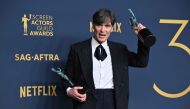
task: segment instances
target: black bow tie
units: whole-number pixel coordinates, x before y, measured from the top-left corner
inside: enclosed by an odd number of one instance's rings
[[[94,55],[97,59],[98,60],[99,60],[103,61],[107,56],[106,52],[102,45],[99,45],[98,47],[97,45]]]

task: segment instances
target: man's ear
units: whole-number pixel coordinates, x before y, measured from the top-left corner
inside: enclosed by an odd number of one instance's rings
[[[92,23],[92,27],[94,30],[94,25],[96,24]]]

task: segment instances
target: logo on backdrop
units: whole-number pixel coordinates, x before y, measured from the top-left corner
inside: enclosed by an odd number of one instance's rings
[[[23,30],[23,35],[28,36],[53,36],[54,34],[54,30],[53,26],[54,24],[54,20],[53,16],[49,15],[37,14],[24,14],[22,18]]]
[[[15,61],[60,61],[59,55],[57,54],[28,54],[30,53],[24,54],[20,54],[16,53],[15,56]]]
[[[52,85],[44,86],[46,85],[41,85],[39,86],[20,86],[20,98],[30,97],[39,96],[57,96],[56,89],[56,85]]]
[[[179,37],[181,33],[184,29],[188,22],[188,20],[183,20],[167,19],[160,19],[160,22],[158,23],[171,24],[181,24],[180,28],[178,30],[175,35],[174,35],[172,40],[170,42],[168,46],[173,46],[178,47],[184,50],[190,55],[190,48],[187,46],[181,43],[175,41],[179,38]],[[184,96],[190,92],[190,85],[185,89],[182,91],[178,93],[172,94],[174,93],[169,93],[162,90],[154,83],[153,85],[153,89],[159,94],[165,97],[170,98],[178,98]]]
[[[168,46],[173,46],[178,47],[184,50],[190,55],[190,48],[187,46],[181,43],[175,41],[179,38],[179,37],[181,33],[184,29],[188,22],[188,20],[182,20],[168,19],[160,19],[160,22],[158,23],[171,24],[181,24],[180,28],[178,30],[175,35],[174,35],[172,40],[171,41]]]
[[[178,93],[173,94],[175,93],[169,93],[162,90],[154,83],[153,85],[153,89],[159,94],[165,97],[170,98],[179,98],[183,96],[184,96],[190,92],[190,85],[184,90]]]

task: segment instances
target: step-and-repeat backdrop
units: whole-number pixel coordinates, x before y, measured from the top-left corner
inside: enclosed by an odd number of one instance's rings
[[[51,71],[52,67],[59,68],[57,67],[63,68],[66,61],[70,45],[79,41],[90,38],[93,34],[92,24],[91,21],[93,13],[100,8],[109,8],[114,12],[117,18],[117,21],[114,26],[114,32],[110,35],[110,40],[126,44],[131,51],[136,51],[137,45],[137,38],[134,33],[129,24],[128,21],[131,16],[127,9],[131,8],[137,17],[137,20],[149,28],[153,32],[157,39],[156,43],[151,49],[149,64],[147,68],[134,68],[130,67],[129,76],[130,74],[130,92],[129,109],[190,109],[190,73],[189,69],[190,61],[190,25],[189,23],[190,15],[189,11],[190,1],[186,0],[101,0],[29,0],[1,0],[0,3],[0,109],[72,109],[71,99],[66,96],[61,79],[56,73]]]

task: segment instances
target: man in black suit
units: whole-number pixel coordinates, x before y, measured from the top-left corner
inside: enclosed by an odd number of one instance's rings
[[[125,45],[107,40],[113,30],[113,26],[116,21],[115,17],[111,11],[107,9],[99,9],[93,16],[93,23],[94,35],[89,39],[72,45],[71,48],[66,65],[65,71],[68,76],[75,85],[73,88],[68,82],[64,82],[64,86],[68,89],[66,89],[67,95],[73,98],[73,103],[74,109],[128,109],[129,87],[128,70],[128,66],[141,67],[146,67],[148,63],[149,51],[149,47],[144,46],[139,40],[138,43],[138,48],[137,53],[130,52]],[[141,24],[138,25],[134,30],[137,35],[140,32],[145,29],[149,32],[147,28]],[[147,33],[142,36],[142,37],[146,37]],[[82,88],[85,92],[81,92]]]

